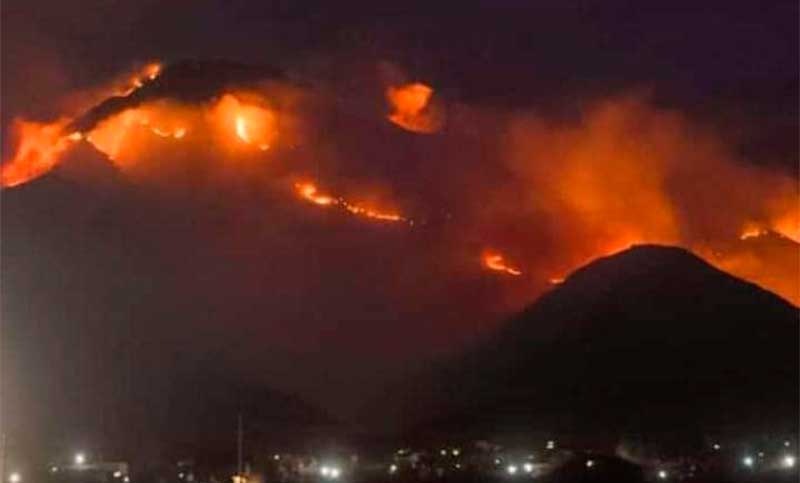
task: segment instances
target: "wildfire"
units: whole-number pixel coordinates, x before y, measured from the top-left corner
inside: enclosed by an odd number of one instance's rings
[[[234,94],[224,94],[213,110],[213,116],[220,127],[224,130],[232,128],[232,133],[237,141],[246,145],[254,146],[263,151],[269,150],[277,137],[277,119],[275,114],[272,110],[253,103],[244,102]]]
[[[295,189],[300,196],[308,201],[321,206],[338,206],[350,213],[356,216],[382,221],[395,222],[407,222],[413,225],[413,221],[405,218],[397,213],[379,210],[371,208],[358,204],[351,203],[343,198],[320,194],[316,185],[310,182],[301,182],[295,184]]]
[[[141,69],[134,73],[132,77],[128,79],[124,86],[119,92],[122,96],[126,97],[145,85],[149,81],[155,80],[160,73],[162,68],[160,63],[155,62],[146,65]]]
[[[707,136],[674,113],[658,111],[638,100],[613,99],[589,109],[579,124],[550,123],[536,115],[498,119],[508,124],[496,157],[504,161],[513,186],[526,186],[523,194],[498,183],[470,186],[478,198],[507,208],[490,212],[503,214],[505,224],[519,223],[532,205],[547,221],[547,236],[559,250],[550,259],[531,264],[524,279],[560,284],[567,273],[597,258],[610,255],[637,243],[675,244],[691,250],[721,269],[764,286],[797,303],[799,299],[796,273],[787,275],[774,266],[796,266],[789,254],[776,263],[764,261],[771,246],[800,241],[800,220],[796,179],[736,163],[725,143]],[[199,148],[221,149],[208,159],[214,162],[253,158],[251,154],[277,146],[279,123],[289,137],[280,140],[290,146],[294,114],[279,118],[272,101],[257,91],[235,90],[203,102],[188,104],[174,101],[137,99],[129,108],[104,117],[89,130],[80,133],[69,128],[77,103],[61,118],[50,123],[14,119],[11,131],[14,142],[0,167],[0,186],[16,187],[55,168],[71,145],[85,140],[123,169],[157,158],[151,170],[157,178],[164,173],[163,158],[156,155],[174,141],[175,150]],[[444,115],[431,87],[421,82],[389,86],[384,93],[391,111],[386,118],[399,127],[417,133],[434,133],[443,127]],[[414,223],[396,211],[375,208],[375,203],[357,202],[320,190],[312,181],[294,184],[300,199],[367,220]],[[153,62],[133,74],[120,77],[102,88],[102,95],[128,95],[158,78],[162,66]],[[520,269],[509,264],[500,253],[483,253],[481,260],[486,269],[513,276],[523,275]],[[79,100],[96,104],[99,88],[90,102],[82,92]],[[750,242],[739,244],[731,232]],[[699,179],[709,180],[710,186],[695,182]],[[232,169],[243,168],[234,162]]]
[[[178,140],[183,138],[188,132],[187,128],[180,125],[173,127],[164,127],[175,123],[174,119],[180,117],[179,113],[173,112],[168,107],[157,105],[148,105],[126,110],[101,122],[90,132],[86,136],[86,140],[118,164],[125,160],[124,164],[134,163],[137,152],[137,144],[145,140],[137,135],[139,133],[149,133],[161,138]],[[157,123],[150,120],[156,119]]]
[[[246,120],[240,115],[236,117],[235,124],[235,128],[237,136],[243,141],[248,144],[252,143],[252,142],[247,132]]]
[[[505,261],[503,255],[493,252],[486,252],[482,258],[482,262],[485,268],[495,271],[502,272],[509,275],[518,276],[522,274],[520,270],[509,265]]]
[[[316,185],[306,182],[304,183],[297,183],[295,186],[299,194],[304,198],[313,203],[324,206],[335,204],[339,201],[329,196],[319,194]]]
[[[175,129],[171,131],[166,129],[162,129],[157,127],[152,127],[150,131],[160,137],[167,138],[181,139],[186,135],[187,129],[180,127]],[[143,123],[143,125],[147,125],[147,123]]]
[[[142,159],[148,143],[139,133],[149,133],[160,138],[172,140],[183,140],[193,127],[202,131],[210,129],[216,135],[215,140],[223,146],[251,145],[263,151],[269,150],[277,135],[275,114],[271,110],[252,104],[242,102],[232,94],[226,94],[211,106],[182,106],[163,101],[147,103],[117,113],[104,119],[88,132],[63,132],[72,120],[66,117],[50,123],[39,123],[16,119],[12,127],[17,143],[12,156],[0,166],[1,177],[0,184],[4,187],[17,186],[45,174],[60,162],[64,152],[71,143],[86,140],[121,168],[132,166]],[[140,83],[156,77],[160,71],[160,66],[153,64],[134,77]]]
[[[434,91],[430,86],[420,83],[412,83],[396,87],[391,86],[386,89],[386,97],[393,110],[387,117],[393,123],[409,131],[428,134],[436,132],[442,127],[442,118],[439,112],[431,106],[430,101]]]
[[[769,233],[769,231],[765,229],[758,227],[751,227],[745,229],[740,236],[740,240],[745,240],[753,238],[757,238],[765,235]]]
[[[13,157],[2,165],[0,171],[0,185],[7,187],[17,186],[40,176],[48,172],[58,163],[63,152],[74,142],[79,141],[82,137],[81,133],[64,134],[63,130],[70,121],[66,117],[50,123],[40,123],[16,119],[12,128],[19,140],[16,151]]]

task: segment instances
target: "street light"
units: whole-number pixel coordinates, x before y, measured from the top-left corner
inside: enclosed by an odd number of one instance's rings
[[[22,480],[21,474],[17,472],[13,472],[8,476],[8,481],[11,483],[20,483]]]
[[[754,463],[754,461],[753,457],[749,456],[747,456],[742,459],[742,463],[745,464],[743,465],[749,468],[753,467]]]
[[[783,459],[783,466],[786,468],[792,468],[794,467],[796,463],[796,459],[794,456],[790,455],[786,455]]]
[[[86,458],[84,453],[80,452],[74,456],[74,461],[76,465],[82,465],[86,462]]]

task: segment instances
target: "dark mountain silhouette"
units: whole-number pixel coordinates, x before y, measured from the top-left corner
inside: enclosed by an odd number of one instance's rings
[[[495,337],[456,360],[442,366],[412,394],[434,393],[433,400],[416,401],[407,405],[406,420],[414,430],[479,431],[511,431],[531,428],[575,433],[666,432],[689,432],[773,425],[791,429],[798,413],[798,309],[771,293],[718,270],[683,249],[661,246],[639,246],[588,264],[514,318]]]
[[[251,87],[262,81],[271,80],[286,80],[284,73],[279,69],[265,65],[252,65],[222,60],[181,60],[167,65],[158,76],[127,96],[110,97],[91,109],[74,122],[67,131],[77,130],[83,132],[90,130],[100,121],[125,109],[135,107],[146,101],[168,98],[186,102],[199,102],[206,101],[219,94],[226,89],[238,87]]]
[[[208,336],[216,327],[186,316],[187,304],[198,304],[172,283],[168,268],[172,255],[187,246],[192,234],[181,235],[192,222],[181,205],[171,210],[144,196],[89,146],[81,145],[57,168],[41,178],[3,193],[2,208],[2,304],[4,385],[16,388],[7,395],[4,415],[19,451],[45,459],[83,445],[138,460],[156,459],[169,455],[199,455],[211,448],[235,452],[237,414],[243,414],[249,446],[286,446],[334,427],[338,424],[328,414],[296,397],[278,390],[246,370],[230,371],[230,360],[218,355],[219,347],[237,342],[223,335]],[[197,331],[207,335],[196,339]]]

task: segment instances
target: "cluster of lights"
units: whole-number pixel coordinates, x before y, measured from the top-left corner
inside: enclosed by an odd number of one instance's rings
[[[527,474],[531,474],[534,469],[534,465],[529,462],[525,462],[521,467],[515,464],[510,464],[506,466],[506,473],[511,476],[515,475],[519,473],[520,469]]]
[[[341,475],[341,471],[338,467],[328,466],[322,466],[320,470],[320,474],[323,478],[337,480]]]

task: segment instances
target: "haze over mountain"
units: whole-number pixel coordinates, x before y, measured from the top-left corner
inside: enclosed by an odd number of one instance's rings
[[[720,271],[685,250],[670,246],[638,246],[583,266],[509,322],[492,339],[436,370],[429,381],[410,394],[409,415],[412,427],[478,433],[535,431],[557,433],[614,435],[629,432],[681,433],[696,436],[704,431],[772,428],[790,432],[798,417],[798,343],[800,332],[798,308],[769,292]],[[431,405],[412,400],[417,396],[424,401],[431,390],[437,395]]]

